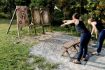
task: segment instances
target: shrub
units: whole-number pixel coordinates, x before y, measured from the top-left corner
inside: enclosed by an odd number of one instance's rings
[[[27,6],[32,2],[29,0],[15,0],[15,4],[18,5],[20,5],[25,6],[26,5]]]
[[[11,16],[9,14],[1,13],[0,14],[0,18],[9,18]]]
[[[30,8],[31,7],[46,7],[48,3],[49,0],[31,0]]]

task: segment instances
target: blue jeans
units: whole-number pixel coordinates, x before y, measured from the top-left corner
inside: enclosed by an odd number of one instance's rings
[[[105,29],[103,30],[99,33],[99,34],[97,46],[97,52],[100,53],[102,49],[102,47],[105,37]]]
[[[80,44],[79,53],[77,59],[79,62],[82,56],[84,57],[82,58],[85,58],[87,54],[88,50],[88,44],[90,40],[91,36],[91,33],[89,32],[84,32],[86,33],[81,33]]]

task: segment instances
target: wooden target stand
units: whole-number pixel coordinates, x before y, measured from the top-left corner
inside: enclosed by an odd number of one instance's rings
[[[29,23],[28,15],[28,11],[27,13],[28,9],[27,6],[16,6],[16,10],[15,8],[11,21],[10,19],[10,23],[7,33],[8,34],[12,25],[13,20],[15,16],[16,13],[17,19],[17,29],[18,37],[20,37],[20,30],[23,30],[21,29]]]
[[[52,33],[52,28],[50,22],[51,18],[48,10],[44,8],[34,8],[31,10],[32,18],[32,22],[34,27],[35,33],[36,34],[37,34],[36,27],[41,26],[42,28],[42,33],[45,34],[45,28],[46,26],[50,26],[50,29]],[[32,26],[29,27],[32,28]]]
[[[27,25],[27,23],[29,27],[29,33],[31,29],[34,28],[35,32],[35,34],[37,34],[36,31],[36,27],[41,26],[42,26],[42,30],[43,32],[41,33],[45,34],[45,28],[46,26],[50,26],[50,29],[52,33],[52,28],[50,22],[51,18],[50,17],[49,11],[48,10],[43,8],[37,9],[31,9],[31,10],[32,19],[31,17],[32,21],[30,21],[34,24],[28,24],[28,23],[29,23],[28,15],[26,14],[28,14],[27,9],[27,7],[25,6],[16,6],[16,8],[14,12],[11,21],[10,19],[10,24],[8,29],[7,34],[9,33],[13,20],[15,16],[16,13],[17,19],[17,29],[18,37],[20,37],[20,32],[23,27]],[[23,7],[22,11],[21,8],[21,7]]]
[[[10,30],[14,17],[16,13],[16,8],[12,16],[12,20],[11,18],[10,23],[7,33],[8,34]]]

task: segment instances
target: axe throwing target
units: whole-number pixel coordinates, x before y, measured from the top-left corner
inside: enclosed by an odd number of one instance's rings
[[[27,6],[16,6],[16,10],[17,22],[18,35],[19,37],[20,35],[20,30],[25,26],[29,24],[28,14],[28,10],[27,12],[28,9]]]
[[[27,12],[27,8],[28,10],[27,6],[16,6],[16,12],[17,20],[17,24],[19,27],[20,28],[24,27],[24,26],[28,25],[29,21]]]
[[[40,11],[39,9],[34,9],[33,16],[32,14],[33,18],[33,21],[35,25],[40,25],[41,24],[41,20]]]
[[[50,17],[49,12],[48,10],[43,10],[42,17],[43,21],[43,25],[49,25],[50,21]]]

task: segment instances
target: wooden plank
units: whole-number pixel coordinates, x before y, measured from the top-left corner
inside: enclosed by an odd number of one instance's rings
[[[78,51],[76,47],[77,46],[79,46],[80,40],[71,40],[73,41],[69,41],[65,43],[64,42],[63,48],[64,46],[64,50],[62,54],[63,57],[66,52],[68,54],[69,53],[68,50],[69,49],[73,47],[77,52],[78,54]],[[70,56],[69,54],[68,56]]]
[[[67,48],[68,46],[68,48],[72,46],[80,43],[80,41],[78,40],[74,40],[76,41],[70,41],[65,43],[64,46],[65,47]]]
[[[9,33],[13,20],[16,12],[16,10],[15,8],[11,21],[10,19],[10,24],[8,29],[7,34]]]

